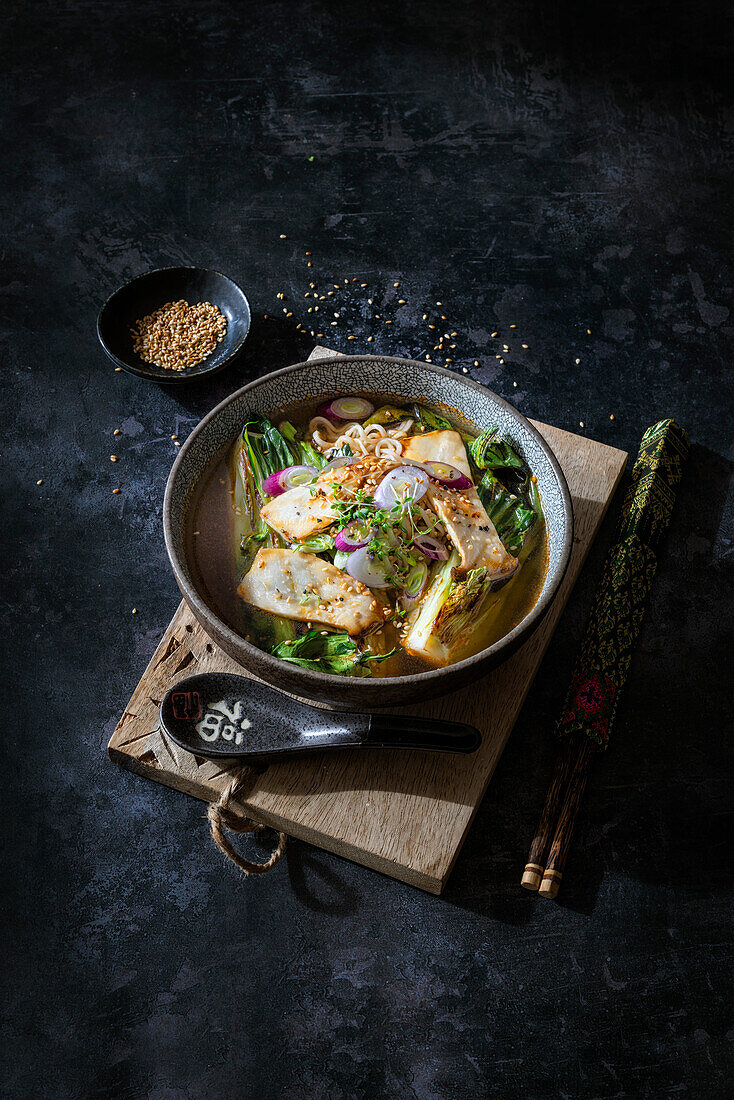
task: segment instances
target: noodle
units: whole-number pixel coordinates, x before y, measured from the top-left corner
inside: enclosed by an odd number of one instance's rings
[[[366,426],[356,421],[336,425],[325,417],[317,415],[310,420],[308,430],[314,444],[323,454],[342,449],[348,444],[354,455],[372,455],[385,458],[398,458],[402,456],[403,448],[401,440],[409,433],[414,423],[413,419],[406,419],[394,427],[388,428],[381,424],[374,423]]]

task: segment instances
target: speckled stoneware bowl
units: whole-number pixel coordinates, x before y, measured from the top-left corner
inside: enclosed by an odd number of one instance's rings
[[[433,365],[396,358],[357,356],[309,361],[280,370],[254,382],[230,396],[201,421],[181,449],[169,477],[164,502],[164,526],[166,546],[176,579],[189,607],[212,639],[239,664],[279,689],[347,709],[371,709],[421,701],[456,690],[472,682],[508,658],[537,628],[558,590],[569,559],[573,532],[572,507],[565,478],[550,448],[536,430],[512,406],[481,385]],[[448,667],[405,676],[378,678],[348,678],[308,671],[280,660],[249,643],[224,623],[209,607],[196,588],[184,541],[186,511],[196,486],[211,459],[240,432],[245,418],[254,412],[277,420],[279,412],[294,403],[359,392],[388,396],[397,403],[418,400],[439,406],[460,425],[476,431],[496,424],[519,451],[537,476],[549,534],[549,561],[545,581],[535,606],[511,632],[478,654]]]

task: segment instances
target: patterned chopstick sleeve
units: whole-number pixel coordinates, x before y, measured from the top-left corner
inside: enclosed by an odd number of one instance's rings
[[[649,428],[643,436],[621,512],[617,540],[609,552],[575,667],[569,691],[557,729],[559,734],[584,733],[602,749],[606,749],[620,690],[625,682],[657,565],[656,551],[670,519],[689,446],[686,433],[673,420],[664,420]]]

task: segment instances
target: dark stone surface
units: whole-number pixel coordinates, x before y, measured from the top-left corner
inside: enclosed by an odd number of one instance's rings
[[[731,525],[732,147],[730,6],[724,3],[579,5],[302,4],[80,0],[63,6],[18,1],[3,8],[3,586],[6,720],[3,737],[6,880],[3,895],[6,1038],[3,1095],[14,1097],[282,1098],[731,1096],[731,843]],[[295,332],[310,272],[324,285],[356,276],[369,284],[374,311],[357,289],[323,342],[402,355],[432,354],[421,315],[440,300],[458,344],[454,361],[534,416],[632,450],[648,423],[670,414],[688,428],[695,446],[609,754],[596,767],[559,905],[537,901],[517,885],[553,761],[551,734],[603,556],[601,539],[574,594],[442,900],[297,843],[287,861],[260,881],[242,881],[210,844],[200,803],[116,769],[104,756],[108,738],[179,598],[162,548],[161,501],[174,446],[212,405],[244,380],[305,357],[314,341]],[[170,391],[114,371],[95,342],[95,314],[108,293],[133,273],[172,262],[218,267],[247,291],[256,317],[242,360],[212,380]],[[504,364],[494,357],[512,333]]]

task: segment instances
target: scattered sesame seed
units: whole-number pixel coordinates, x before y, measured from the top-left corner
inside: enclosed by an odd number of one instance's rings
[[[172,440],[177,440],[178,438],[177,434],[172,434],[171,437]]]
[[[583,421],[580,421],[579,424],[580,427],[583,428],[585,427],[585,425]]]
[[[338,312],[334,312],[333,316],[336,318],[338,318],[340,317],[340,313]]]
[[[118,457],[116,455],[112,454],[111,456],[110,454],[110,461],[112,462],[116,462],[118,461]]]
[[[317,333],[316,336],[317,340],[319,338],[323,338],[324,333]]]
[[[174,445],[177,447],[180,447],[181,445],[179,441],[175,441]]]
[[[307,265],[308,267],[312,267],[312,265],[311,261],[308,261]]]
[[[386,319],[385,322],[385,324],[389,324],[393,323],[393,321],[388,319]]]
[[[112,490],[113,495],[116,495],[120,493],[120,489],[119,487]]]
[[[467,367],[463,367],[462,369],[463,373],[468,373],[468,369]]]
[[[525,349],[528,349],[528,345],[523,343],[521,346]]]
[[[406,300],[402,299],[398,299],[398,304],[406,304]]]
[[[479,362],[478,360],[474,360],[474,366],[477,367],[479,366]]]
[[[338,322],[336,321],[332,321],[331,324],[331,326],[338,326]]]
[[[361,283],[360,286],[362,288],[367,288],[368,283]]]
[[[133,608],[132,610],[132,614],[137,614],[137,608]]]
[[[290,311],[286,313],[286,316],[289,317],[293,316],[293,315],[292,311]]]
[[[114,436],[118,436],[121,434],[121,430],[119,429],[115,429],[113,433]]]
[[[43,479],[38,479],[40,480],[37,480],[36,484],[39,486],[43,484]]]
[[[493,332],[491,335],[492,338],[494,338],[498,336],[498,332]]]
[[[437,306],[442,306],[442,302],[438,301],[436,303]]]
[[[518,328],[516,324],[511,324],[509,327],[512,329]]]
[[[280,234],[280,239],[286,239],[286,235],[284,234]]]
[[[350,335],[346,338],[349,340],[354,340],[355,338],[355,336],[354,335]]]
[[[504,359],[500,357],[499,360],[500,364],[504,364]]]
[[[518,387],[518,385],[517,381],[513,381],[513,387],[516,388]]]
[[[425,356],[426,361],[431,362],[431,357],[428,355]]]
[[[120,367],[116,367],[114,368],[115,372],[121,372],[122,370],[122,368]]]
[[[610,420],[615,420],[615,414],[611,413],[610,416]]]
[[[425,312],[422,316],[423,321],[428,319],[428,316]]]
[[[310,256],[311,254],[311,252],[306,250],[305,255]]]
[[[591,335],[591,329],[587,328],[586,332],[587,332],[588,335]]]
[[[393,284],[394,288],[398,288],[400,284],[399,282],[396,282]]]
[[[373,341],[373,337],[372,336],[368,336],[367,338],[367,342],[371,342]]]
[[[575,364],[578,365],[579,365],[581,361],[580,358],[576,358],[575,360]]]

